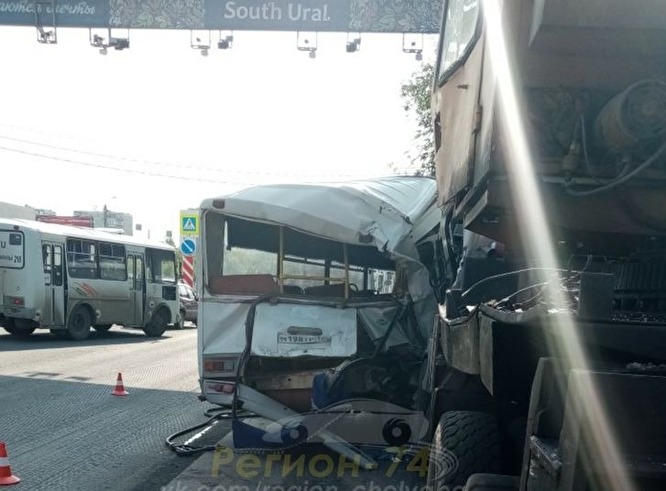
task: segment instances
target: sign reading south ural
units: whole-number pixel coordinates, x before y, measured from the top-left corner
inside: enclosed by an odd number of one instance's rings
[[[55,25],[61,27],[159,29],[257,30],[357,32],[438,33],[443,0],[274,0],[268,1],[246,0],[162,0],[158,1],[140,0],[58,0],[53,3],[22,0],[0,0],[0,25],[34,25],[38,18],[43,25],[51,25],[53,10],[55,5]]]

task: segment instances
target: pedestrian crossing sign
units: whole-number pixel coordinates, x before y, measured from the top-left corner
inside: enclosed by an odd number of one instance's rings
[[[198,235],[199,231],[199,218],[196,214],[188,213],[181,213],[181,235]]]

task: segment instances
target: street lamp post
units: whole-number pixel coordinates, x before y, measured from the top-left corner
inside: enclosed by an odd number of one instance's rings
[[[117,195],[112,195],[107,198],[104,203],[103,208],[103,226],[104,228],[108,228],[109,226],[108,222],[109,212],[107,204],[109,200],[110,201],[117,199]]]

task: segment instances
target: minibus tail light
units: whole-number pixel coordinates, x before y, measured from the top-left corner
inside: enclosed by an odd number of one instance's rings
[[[204,376],[236,375],[237,357],[227,357],[215,356],[213,357],[204,357],[203,364],[204,372]]]
[[[225,394],[233,394],[235,390],[235,383],[229,382],[223,382],[219,383],[215,382],[209,382],[206,387],[210,391]]]

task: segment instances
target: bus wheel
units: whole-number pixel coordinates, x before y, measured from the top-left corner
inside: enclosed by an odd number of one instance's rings
[[[13,324],[4,328],[13,336],[19,338],[26,338],[30,336],[36,329],[35,323],[27,319],[13,319]]]
[[[67,332],[70,339],[75,340],[84,340],[90,335],[91,317],[89,312],[85,307],[79,306],[72,311],[68,323]]]
[[[185,325],[185,316],[186,312],[182,309],[180,312],[180,319],[178,322],[174,323],[174,328],[180,330],[184,329]]]
[[[26,338],[30,336],[35,330],[35,328],[29,328],[9,327],[3,328],[11,335],[18,338]]]
[[[143,329],[145,334],[150,337],[160,337],[166,330],[168,321],[167,316],[164,309],[160,308],[153,315],[150,321]]]

